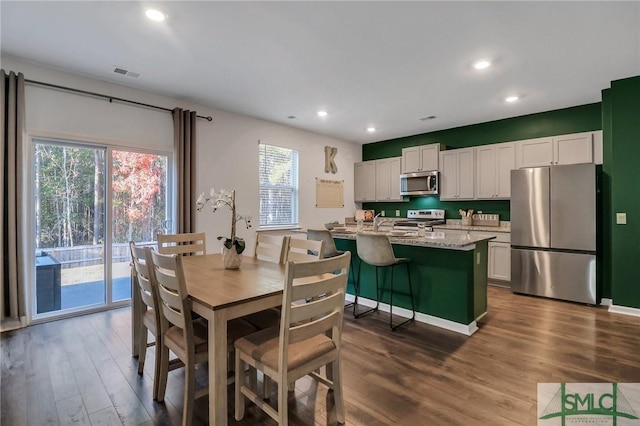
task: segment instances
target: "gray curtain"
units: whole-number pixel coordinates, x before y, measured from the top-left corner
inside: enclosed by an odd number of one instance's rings
[[[0,300],[0,318],[3,329],[15,328],[26,324],[27,311],[24,274],[25,270],[23,251],[26,238],[22,231],[24,226],[23,201],[23,144],[25,140],[25,101],[24,74],[11,72],[7,75],[5,71],[1,69],[0,112],[0,127],[1,131],[0,150],[0,161],[2,165],[2,172],[0,176],[0,208],[2,212],[2,224],[0,231],[1,248],[0,253],[0,281],[2,285],[2,296]]]
[[[195,111],[183,110],[177,107],[173,110],[174,134],[174,146],[176,154],[177,190],[177,208],[176,232],[183,233],[195,232],[195,218],[196,208],[195,204],[197,199],[196,188],[196,158],[195,154],[196,138],[196,121],[197,115]]]

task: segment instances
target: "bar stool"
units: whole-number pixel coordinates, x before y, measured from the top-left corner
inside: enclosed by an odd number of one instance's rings
[[[339,256],[345,253],[346,251],[338,250],[332,235],[330,231],[323,229],[307,229],[307,239],[310,240],[323,241],[323,258],[330,258]],[[351,256],[349,272],[349,276],[354,284],[354,288],[356,295],[358,291],[353,264],[353,256]],[[345,304],[345,308],[352,306],[354,302]]]
[[[359,293],[360,284],[358,283],[354,304],[354,317],[357,318],[367,314],[378,310],[380,302],[380,298],[378,280],[378,268],[384,268],[391,267],[390,296],[390,317],[389,321],[391,330],[394,331],[399,327],[411,321],[415,321],[415,309],[409,265],[409,258],[396,258],[394,254],[392,246],[387,236],[382,234],[366,234],[360,233],[356,235],[356,241],[357,253],[361,260],[358,270],[358,282],[361,274],[361,269],[362,263],[366,263],[375,267],[376,293],[376,306],[361,313],[356,313],[356,309]],[[393,285],[394,277],[394,267],[403,264],[406,266],[413,317],[393,326],[393,297],[394,289]]]

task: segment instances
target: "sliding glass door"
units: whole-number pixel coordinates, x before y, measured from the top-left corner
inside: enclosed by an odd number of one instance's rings
[[[126,303],[131,297],[128,241],[152,245],[167,215],[168,156],[84,145],[62,141],[36,139],[34,145],[34,231],[35,249],[34,312],[35,316],[54,316],[59,313],[74,312]]]

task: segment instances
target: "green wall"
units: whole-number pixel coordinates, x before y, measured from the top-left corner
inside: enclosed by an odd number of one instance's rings
[[[362,145],[362,161],[401,156],[402,147],[422,145],[433,143],[442,143],[450,149],[558,135],[598,130],[602,129],[602,112],[600,103],[579,106],[483,123],[384,141]],[[363,208],[379,211],[384,210],[387,216],[395,216],[396,210],[400,210],[400,216],[406,216],[407,209],[437,208],[446,210],[447,218],[459,218],[458,209],[472,209],[486,213],[498,213],[501,220],[510,220],[509,200],[501,200],[441,202],[438,197],[411,197],[407,203],[364,203]]]
[[[611,82],[611,90],[607,94],[605,106],[610,114],[610,139],[605,139],[609,144],[604,151],[605,159],[605,173],[609,174],[611,193],[611,204],[609,221],[611,228],[611,287],[613,302],[616,305],[640,308],[640,251],[637,246],[640,235],[640,179],[638,169],[640,162],[640,76]],[[627,225],[615,225],[615,212],[625,212],[627,216]]]

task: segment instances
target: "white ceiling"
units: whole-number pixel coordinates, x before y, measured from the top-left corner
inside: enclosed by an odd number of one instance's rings
[[[203,104],[356,142],[365,143],[600,101],[602,91],[613,80],[640,75],[640,2],[312,2],[55,2],[5,1],[0,1],[2,53],[60,69]],[[154,4],[169,15],[161,25],[145,19],[144,8]],[[471,65],[478,58],[489,58],[494,66],[479,73]],[[140,74],[139,78],[114,74],[114,65]],[[513,105],[503,102],[506,95],[518,94],[522,99]],[[322,108],[330,114],[323,119],[315,114]],[[418,119],[432,114],[438,118],[427,122]],[[366,129],[373,125],[379,130],[369,135]]]

